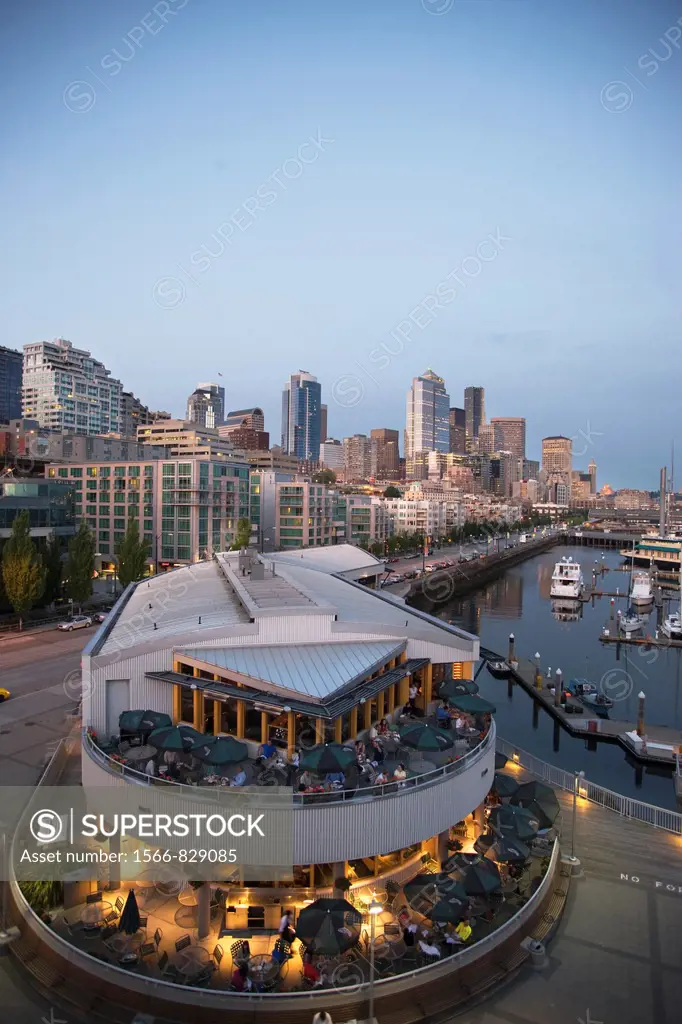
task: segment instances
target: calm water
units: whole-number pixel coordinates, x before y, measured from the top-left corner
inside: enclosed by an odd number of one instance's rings
[[[565,554],[580,562],[588,585],[596,556],[601,565],[603,553],[592,548],[558,547],[508,571],[505,576],[463,600],[454,601],[440,610],[438,615],[480,636],[483,645],[506,656],[509,633],[515,633],[517,657],[531,659],[538,650],[544,672],[561,668],[565,683],[574,677],[585,677],[602,687],[616,702],[610,717],[635,722],[639,691],[646,693],[646,718],[649,723],[682,728],[682,648],[668,650],[600,643],[599,636],[604,624],[615,630],[615,618],[611,620],[610,597],[583,604],[577,621],[561,621],[548,594],[554,563]],[[500,735],[543,759],[571,771],[584,770],[590,780],[614,790],[665,807],[678,809],[670,770],[639,765],[618,745],[569,736],[523,689],[514,684],[510,695],[508,681],[493,679],[485,669],[476,677],[482,696],[493,701],[497,708],[496,718]],[[612,571],[599,578],[597,586],[606,591],[628,591],[629,574]],[[603,565],[614,567],[624,564],[617,552],[604,552]],[[652,609],[648,631],[652,636],[661,610]],[[627,610],[627,598],[615,598],[614,613]]]

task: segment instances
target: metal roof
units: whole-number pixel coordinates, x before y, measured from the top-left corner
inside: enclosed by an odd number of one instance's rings
[[[264,559],[285,565],[297,565],[305,568],[318,569],[327,573],[341,573],[354,572],[374,575],[385,571],[385,566],[379,559],[362,549],[346,543],[337,545],[296,549],[284,552],[268,553],[260,556]]]
[[[320,700],[326,699],[342,688],[367,677],[404,649],[404,642],[364,642],[288,645],[182,649],[175,652],[177,657],[185,657],[226,670],[300,694]]]

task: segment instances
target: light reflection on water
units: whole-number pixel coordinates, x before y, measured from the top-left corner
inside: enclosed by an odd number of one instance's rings
[[[563,603],[552,602],[548,594],[554,563],[565,555],[580,561],[587,586],[596,560],[611,568],[624,564],[617,552],[603,552],[593,548],[568,547],[553,549],[507,571],[506,575],[466,598],[454,601],[438,610],[438,615],[481,637],[481,644],[506,656],[510,632],[515,635],[517,657],[528,658],[540,651],[543,671],[561,669],[565,683],[574,677],[584,677],[599,685],[616,701],[609,717],[635,723],[639,691],[646,694],[646,720],[651,724],[682,728],[682,648],[660,649],[601,643],[599,638],[603,625],[615,632],[617,611],[627,612],[628,573],[611,571],[598,578],[597,589],[623,594],[618,598],[601,597],[579,606],[578,612]],[[569,736],[523,689],[492,678],[485,669],[476,677],[483,696],[496,702],[499,734],[541,758],[571,771],[584,770],[590,780],[612,789],[658,805],[678,809],[670,769],[638,765],[619,745]],[[657,625],[669,611],[653,608],[645,632],[653,635]]]

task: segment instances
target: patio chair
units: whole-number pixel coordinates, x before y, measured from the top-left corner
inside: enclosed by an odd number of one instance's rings
[[[231,945],[230,949],[233,965],[238,966],[249,958],[250,954],[246,950],[244,940],[238,940]]]
[[[138,954],[141,959],[156,953],[156,946],[153,941],[144,943],[139,947]]]
[[[157,951],[163,938],[163,933],[161,929],[157,927],[154,933],[153,940],[156,946]]]
[[[222,947],[218,942],[215,946],[212,952],[212,956],[217,969],[219,969],[222,960],[224,956],[224,952]]]
[[[212,969],[210,968],[203,970],[192,979],[187,982],[191,987],[206,988],[210,986],[212,975]]]
[[[282,938],[278,938],[275,942],[273,949],[272,958],[280,965],[286,962],[292,956],[290,943]]]
[[[433,872],[440,869],[437,861],[430,853],[426,853],[420,858],[423,872]]]
[[[186,933],[179,938],[175,943],[175,948],[176,952],[180,952],[184,949],[191,945],[192,941],[190,935]]]
[[[118,932],[117,925],[109,924],[103,928],[99,930],[99,936],[103,941],[107,941],[109,939]]]
[[[169,960],[168,953],[164,951],[162,955],[158,958],[158,968],[163,975],[169,964]]]
[[[118,896],[115,901],[115,907],[116,911],[120,914],[124,907],[125,902],[121,896]]]
[[[140,928],[142,929],[146,929],[148,922],[148,916],[144,915],[141,915],[139,921],[140,919]]]
[[[113,923],[114,921],[118,919],[119,915],[116,910],[113,910],[105,916],[103,920],[105,924],[109,925]]]

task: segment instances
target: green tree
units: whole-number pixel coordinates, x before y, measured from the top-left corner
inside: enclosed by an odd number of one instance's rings
[[[148,544],[140,537],[138,521],[134,516],[130,516],[124,536],[118,545],[116,551],[118,564],[117,569],[118,579],[123,587],[139,580],[144,576],[147,564]]]
[[[2,558],[2,574],[5,593],[15,612],[19,617],[19,628],[23,626],[23,614],[31,609],[39,600],[43,593],[45,582],[45,574],[40,556],[30,536],[30,527],[29,512],[26,510],[17,515],[12,526],[12,532],[3,549]]]
[[[77,534],[70,540],[65,575],[65,586],[68,597],[79,606],[89,599],[92,593],[92,582],[94,570],[95,543],[93,535],[86,522],[82,518]]]
[[[400,498],[401,494],[400,490],[396,487],[390,484],[383,493],[384,498]]]
[[[323,469],[312,475],[312,481],[315,483],[322,484],[329,487],[333,485],[336,481],[336,475],[332,469]]]
[[[251,536],[251,524],[249,519],[244,517],[238,520],[237,525],[235,539],[231,546],[231,550],[239,550],[243,547],[248,547]]]
[[[43,560],[45,571],[45,578],[44,599],[47,604],[51,604],[61,595],[62,563],[59,539],[54,533],[47,544]]]

